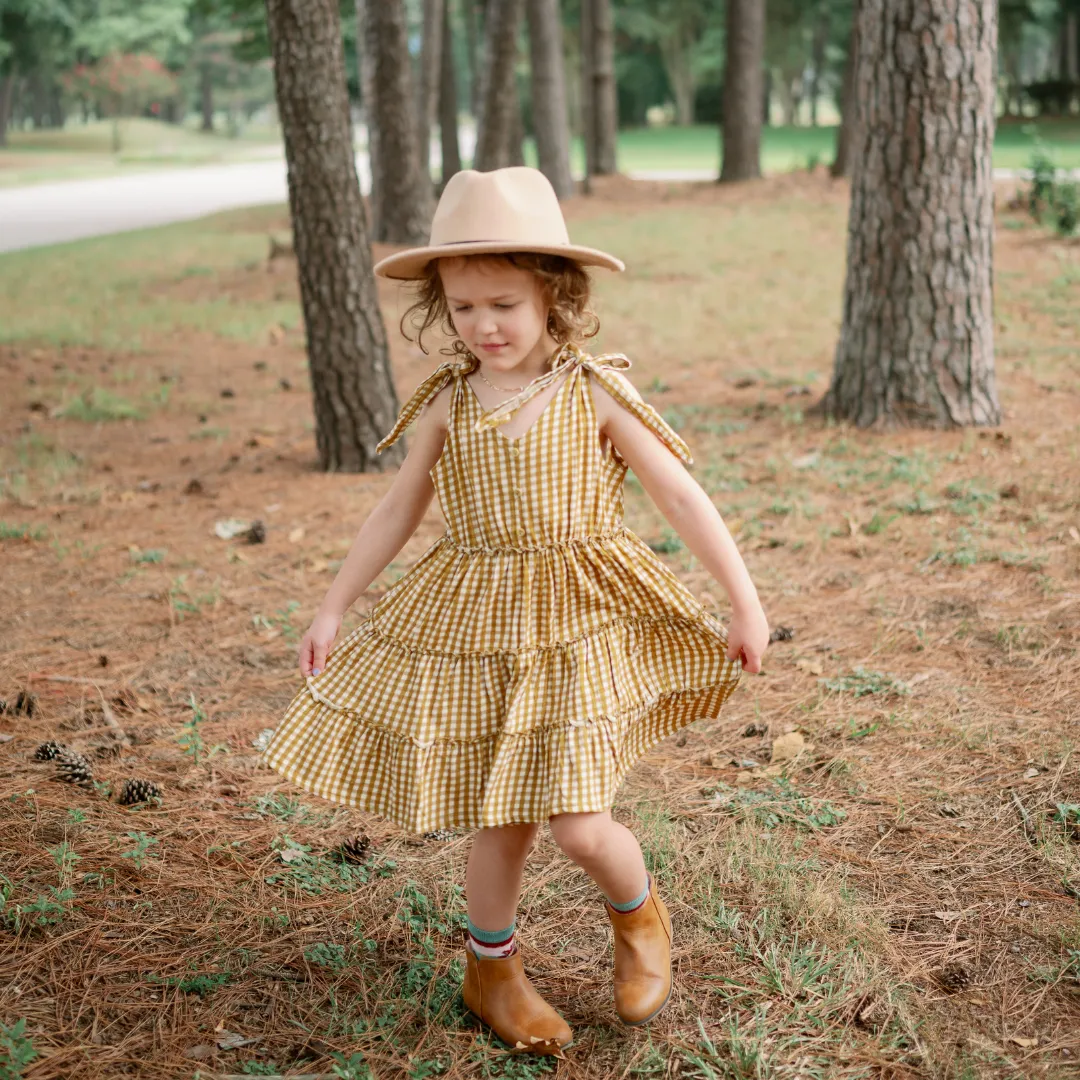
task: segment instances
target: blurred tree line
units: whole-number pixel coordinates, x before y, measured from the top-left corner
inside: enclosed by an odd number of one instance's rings
[[[200,128],[236,134],[275,99],[264,0],[0,0],[0,144],[8,127],[41,128],[121,115],[151,115],[174,123],[196,118]],[[615,95],[618,125],[717,123],[722,114],[727,0],[619,0],[611,5]],[[841,109],[844,69],[849,50],[855,0],[768,0],[765,9],[763,121],[788,125],[834,123]],[[1060,113],[1075,109],[1080,101],[1080,0],[999,0],[999,110],[1008,115]],[[513,9],[520,0],[446,0],[444,20],[455,98],[462,112],[476,117],[482,105],[486,16]],[[581,96],[583,10],[592,0],[562,0],[558,7],[562,22],[566,95],[571,124],[579,134],[587,119]],[[521,131],[535,131],[525,18],[514,19],[518,41],[513,75],[521,101]],[[351,103],[359,106],[363,99],[357,62],[357,3],[341,0],[340,14]],[[420,76],[438,67],[422,63],[426,0],[405,0],[406,49]],[[438,103],[434,77],[428,85],[428,101]]]

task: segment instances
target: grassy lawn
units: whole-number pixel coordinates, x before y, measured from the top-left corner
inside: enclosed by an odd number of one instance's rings
[[[253,745],[298,689],[293,650],[365,515],[386,492],[391,476],[318,473],[294,264],[266,261],[267,234],[289,228],[283,207],[231,213],[184,225],[0,257],[0,699],[0,1018],[0,1067],[35,1052],[27,1080],[297,1075],[716,1080],[1070,1080],[1080,1060],[1080,776],[1075,725],[1080,682],[1080,374],[1075,366],[1080,248],[1003,209],[996,241],[996,364],[1005,420],[1000,431],[861,432],[816,420],[809,408],[827,383],[839,320],[847,208],[842,184],[795,174],[743,189],[611,181],[566,205],[572,236],[626,257],[626,275],[598,276],[599,348],[627,350],[635,383],[693,447],[695,476],[723,513],[757,583],[772,625],[791,629],[723,710],[661,745],[631,773],[614,813],[634,829],[673,915],[676,977],[672,1003],[646,1031],[621,1028],[611,1002],[610,934],[596,888],[542,835],[530,859],[519,921],[526,966],[576,1031],[565,1063],[511,1055],[467,1018],[460,1003],[466,838],[409,838],[389,823],[309,797],[261,768]],[[629,477],[626,518],[702,601],[725,616],[723,595]],[[380,283],[400,398],[435,366],[393,331],[406,296]],[[437,507],[347,619],[344,634],[443,531]],[[62,785],[33,752],[52,738],[89,757],[94,783]],[[162,802],[122,808],[115,794],[129,776],[156,781]],[[219,539],[214,525],[232,517],[266,524],[265,543]],[[362,830],[372,843],[365,859],[347,862],[338,843]],[[797,731],[805,742],[799,758],[772,762],[777,739]]]
[[[246,130],[236,139],[221,133],[205,133],[190,127],[169,124],[144,118],[133,118],[121,121],[121,151],[115,155],[112,150],[112,125],[106,121],[95,121],[85,125],[73,125],[61,130],[22,131],[8,130],[8,146],[0,147],[0,187],[59,180],[105,176],[158,167],[172,167],[241,160],[279,144],[279,132],[254,128]]]
[[[713,126],[628,129],[620,133],[618,145],[618,168],[628,172],[672,169],[719,171],[719,131]],[[997,168],[1021,169],[1027,167],[1037,140],[1041,142],[1062,168],[1080,168],[1080,121],[1066,120],[1027,124],[1003,123],[998,126],[993,162]],[[763,131],[762,162],[766,174],[806,167],[811,160],[826,164],[832,160],[837,129],[830,127],[808,127],[786,128],[772,126]],[[575,167],[583,170],[584,162],[580,145],[575,148]]]

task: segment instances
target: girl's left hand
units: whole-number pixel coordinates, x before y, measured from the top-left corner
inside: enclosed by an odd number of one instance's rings
[[[762,608],[758,605],[756,609],[746,612],[734,612],[728,631],[728,644],[726,656],[729,661],[741,657],[743,671],[751,673],[760,673],[762,657],[769,643],[769,627]]]

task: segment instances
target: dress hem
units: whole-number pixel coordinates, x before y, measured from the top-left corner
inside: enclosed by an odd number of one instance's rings
[[[714,718],[739,684],[737,676],[700,687],[667,691],[614,717],[597,718],[618,721],[620,717],[636,714],[635,726],[644,725],[644,736],[626,753],[627,739],[623,739],[621,759],[611,782],[600,799],[585,799],[566,806],[556,802],[539,816],[495,814],[484,820],[483,807],[478,802],[469,815],[422,817],[398,814],[383,800],[366,800],[330,792],[330,785],[301,779],[299,769],[291,768],[287,762],[278,764],[273,761],[273,743],[263,754],[264,764],[305,791],[334,803],[376,815],[396,824],[407,832],[419,834],[438,829],[460,829],[471,830],[517,824],[543,823],[556,814],[601,812],[612,809],[616,795],[626,777],[640,759],[666,738],[700,720]],[[663,723],[655,728],[648,724],[649,718],[660,709],[680,701],[684,704],[697,698],[710,699],[709,711],[697,712],[687,717],[682,709],[673,709]],[[463,743],[489,740],[515,734],[530,735],[541,734],[553,730],[547,726],[520,733],[501,732],[475,740],[459,740]],[[571,722],[562,727],[582,726]],[[416,742],[407,737],[401,741]]]

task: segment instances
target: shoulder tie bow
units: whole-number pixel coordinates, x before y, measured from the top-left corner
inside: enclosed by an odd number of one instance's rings
[[[380,453],[394,444],[401,436],[412,421],[421,411],[452,379],[466,375],[475,369],[477,365],[476,359],[470,355],[445,362],[439,365],[417,388],[402,408],[392,429],[378,444],[376,452]]]

